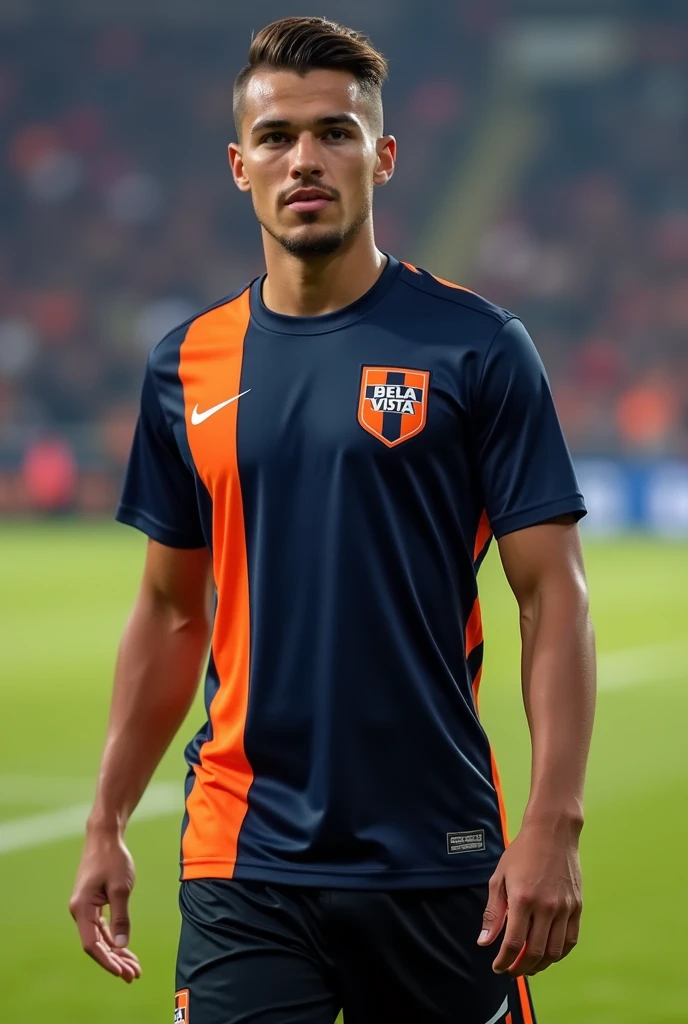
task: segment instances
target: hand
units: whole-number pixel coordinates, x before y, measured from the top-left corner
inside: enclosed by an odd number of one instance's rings
[[[488,903],[484,914],[483,931],[478,941],[480,945],[489,945],[498,937],[507,921],[506,933],[492,968],[498,973],[508,971],[512,976],[537,974],[568,955],[577,943],[582,909],[580,868],[578,854],[578,837],[570,827],[556,828],[543,825],[524,825],[518,836],[504,853],[490,882]]]
[[[88,834],[69,909],[77,925],[84,951],[106,970],[129,984],[142,975],[137,956],[127,948],[130,932],[128,901],[133,887],[135,875],[133,860],[120,836],[113,831],[95,831]],[[102,910],[107,904],[110,909],[110,921],[108,925]]]

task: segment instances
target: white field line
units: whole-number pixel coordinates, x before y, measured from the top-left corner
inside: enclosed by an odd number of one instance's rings
[[[688,680],[688,641],[641,647],[600,655],[598,659],[599,688],[601,692],[616,692],[635,686],[662,681]],[[0,823],[0,855],[47,844],[62,839],[82,835],[91,805],[89,801],[55,810]],[[0,775],[0,804],[20,803],[44,804],[58,799],[82,798],[93,791],[94,781],[48,777]],[[175,783],[156,782],[148,789],[134,815],[132,821],[148,820],[174,813],[182,813],[182,781]]]
[[[80,803],[53,811],[8,821],[0,825],[0,855],[39,846],[62,839],[82,835],[92,803]],[[181,784],[160,782],[151,785],[132,817],[133,822],[164,816],[173,812],[181,813],[183,788]]]
[[[20,806],[35,805],[39,807],[54,806],[61,803],[85,802],[93,798],[95,793],[96,779],[75,778],[10,774],[0,774],[0,806],[16,805]]]
[[[683,679],[688,682],[688,640],[678,642],[633,648],[600,655],[598,661],[599,688],[601,692],[620,690],[657,681],[673,681]]]

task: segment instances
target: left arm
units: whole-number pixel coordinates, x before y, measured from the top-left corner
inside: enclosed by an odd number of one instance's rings
[[[574,517],[563,517],[502,536],[498,544],[503,567],[520,609],[523,696],[532,742],[531,789],[520,833],[505,852],[492,879],[480,944],[488,945],[498,937],[507,918],[506,934],[494,964],[495,970],[519,974],[536,974],[567,955],[577,942],[581,910],[581,885],[578,844],[583,822],[583,785],[592,729],[595,697],[595,653],[593,632],[588,613],[588,600],[579,533]]]

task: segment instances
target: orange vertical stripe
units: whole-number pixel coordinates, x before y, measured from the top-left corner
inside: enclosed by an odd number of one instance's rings
[[[483,669],[481,665],[477,673],[472,687],[473,693],[473,697],[476,710],[479,717],[479,692]]]
[[[506,811],[506,807],[502,785],[493,749],[490,744],[491,766],[494,786],[496,791],[499,809],[502,832],[505,846],[509,845],[507,816]]]
[[[512,1024],[512,1017],[511,1013],[508,1013],[505,1019],[505,1024]]]
[[[420,275],[420,271],[414,266],[406,261],[402,261],[403,265],[413,272]]]
[[[197,404],[202,412],[240,393],[244,341],[250,314],[248,289],[236,299],[201,316],[191,324],[181,348],[179,374],[183,387],[188,440],[196,468],[213,501],[213,573],[218,596],[212,648],[220,685],[208,711],[214,735],[201,749],[194,785],[187,801],[188,825],[182,841],[183,878],[204,877],[210,869],[215,877],[232,877],[237,853],[238,836],[247,811],[247,795],[254,777],[244,749],[244,733],[248,707],[250,628],[248,565],[237,448],[237,423],[240,401],[233,402],[196,426],[191,424],[191,413]]]
[[[502,833],[505,846],[509,846],[507,816],[504,795],[496,759],[491,744],[490,747],[490,758],[492,778],[497,797]],[[483,667],[481,666],[473,683],[473,697],[476,710],[479,717],[479,693],[482,677]]]
[[[492,747],[490,746],[490,757],[492,778],[496,793],[498,804],[502,833],[505,846],[509,845],[507,816],[505,800],[498,768]],[[483,667],[481,666],[478,671],[472,687],[475,707],[479,717],[479,691],[482,678]]]
[[[492,533],[486,509],[481,516],[478,527],[474,549],[474,563],[478,559]]]
[[[526,979],[520,975],[517,979],[517,982],[524,1024],[534,1024],[533,1016],[531,1010]]]
[[[478,597],[476,597],[466,628],[466,633],[465,654],[467,659],[478,645],[483,642],[483,631],[480,602]]]
[[[476,598],[466,629],[466,658],[471,652],[483,639],[483,630],[479,598]],[[491,770],[498,803],[503,839],[506,847],[509,843],[505,800],[498,769],[494,753],[490,744]],[[486,511],[483,511],[479,524],[474,549],[474,561],[476,561],[491,533]],[[479,716],[479,692],[483,669],[481,664],[473,684],[473,697],[476,710]]]

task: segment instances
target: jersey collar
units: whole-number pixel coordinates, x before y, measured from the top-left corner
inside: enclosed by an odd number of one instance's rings
[[[354,302],[339,310],[319,316],[292,316],[271,312],[265,305],[262,298],[262,289],[266,274],[254,280],[251,286],[250,303],[252,319],[261,327],[276,333],[295,335],[311,335],[324,334],[344,328],[366,316],[382,300],[396,280],[401,270],[401,263],[386,253],[388,261],[382,273],[371,289]]]

